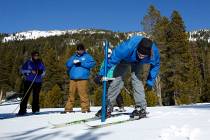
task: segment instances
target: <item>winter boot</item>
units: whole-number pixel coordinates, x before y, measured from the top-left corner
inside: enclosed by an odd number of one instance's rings
[[[90,113],[91,112],[90,109],[81,111],[83,113]]]
[[[40,109],[35,109],[37,110],[33,109],[32,110],[32,114],[39,114],[40,113]]]
[[[125,111],[124,107],[120,107],[114,110],[117,112],[125,112],[126,110]]]
[[[18,116],[23,116],[27,114],[27,112],[25,111],[21,111],[21,110],[15,115]]]
[[[125,107],[119,107],[118,112],[124,112],[127,111],[123,108]]]
[[[136,119],[146,118],[146,113],[147,115],[146,111],[138,106],[136,106],[134,111],[131,113],[130,117]]]
[[[72,110],[70,111],[63,111],[59,113],[61,114],[66,114],[70,113],[74,113],[76,112]]]
[[[110,118],[111,116],[112,111],[113,113],[113,108],[112,107],[108,107],[108,109],[106,106],[106,118]],[[95,114],[96,115],[94,116],[101,117],[101,113],[102,109],[101,109]]]

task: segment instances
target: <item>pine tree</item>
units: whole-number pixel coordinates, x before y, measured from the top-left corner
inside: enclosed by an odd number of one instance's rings
[[[55,84],[59,85],[61,88],[61,84],[62,85],[64,81],[63,77],[64,71],[60,68],[59,63],[59,61],[56,55],[56,51],[52,48],[45,47],[47,48],[44,49],[45,53],[46,54],[41,54],[42,56],[43,63],[45,64],[46,68],[46,75],[44,79],[43,85],[43,89],[46,91],[47,91],[52,88]]]
[[[148,10],[148,12],[146,16],[145,14],[143,21],[141,23],[143,26],[144,30],[151,39],[155,42],[157,42],[157,46],[159,47],[159,44],[162,45],[165,38],[165,31],[166,27],[165,24],[167,24],[167,18],[163,17],[162,19],[160,12],[152,5],[151,5]],[[158,76],[155,85],[155,91],[156,95],[155,96],[159,97],[158,102],[159,100],[159,105],[162,105],[161,88],[161,80],[160,76]],[[148,70],[145,72],[148,73]]]
[[[194,64],[193,66],[192,56],[190,53],[189,43],[187,35],[185,30],[185,26],[183,21],[180,15],[177,11],[172,12],[171,21],[168,30],[167,45],[166,52],[167,52],[166,56],[167,62],[165,62],[165,66],[167,67],[167,71],[164,74],[164,79],[167,84],[165,87],[165,92],[166,92],[165,96],[168,96],[169,100],[169,104],[177,104],[177,102],[182,103],[189,103],[196,102],[197,100],[198,95],[199,91],[198,89],[199,85],[198,70]]]
[[[160,11],[159,11],[152,5],[150,5],[148,9],[148,11],[146,15],[144,17],[141,23],[141,24],[143,27],[143,31],[147,33],[147,35],[152,36],[153,32],[154,32],[154,28],[157,23],[161,18]]]
[[[156,80],[156,84],[155,88],[158,98],[159,105],[162,105],[163,100],[162,98],[162,94],[165,92],[163,87],[168,84],[166,82],[165,84],[163,77],[164,79],[164,74],[167,70],[167,68],[165,66],[165,62],[167,62],[168,61],[166,57],[165,57],[167,53],[166,49],[167,39],[167,34],[169,22],[170,22],[168,18],[166,17],[161,17],[161,18],[157,23],[154,28],[154,30],[152,36],[152,37],[155,41],[156,42],[160,52],[161,58],[160,74],[159,75]]]
[[[210,100],[210,95],[209,91],[210,87],[210,64],[209,66],[210,62],[210,46],[207,41],[203,40],[202,40],[198,38],[198,40],[196,42],[196,46],[197,50],[195,51],[199,54],[196,55],[198,60],[200,72],[201,74],[202,84],[201,82],[202,86],[200,89],[201,91],[201,102],[209,102]]]
[[[63,95],[59,86],[57,85],[58,84],[54,85],[52,89],[45,94],[47,95],[45,95],[43,100],[43,92],[41,97],[42,101],[44,101],[44,107],[53,107],[51,108],[56,107],[63,107],[62,104],[63,99]]]
[[[163,48],[167,41],[167,38],[168,26],[170,22],[168,18],[164,16],[160,18],[154,26],[153,29],[152,37],[158,45],[159,48],[162,49],[163,49]]]

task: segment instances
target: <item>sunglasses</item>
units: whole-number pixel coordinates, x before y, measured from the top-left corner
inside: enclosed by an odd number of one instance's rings
[[[142,59],[149,56],[150,55],[145,55],[138,52],[137,53],[139,58]]]

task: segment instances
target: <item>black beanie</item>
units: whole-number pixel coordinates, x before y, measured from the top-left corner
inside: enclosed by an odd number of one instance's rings
[[[153,42],[149,39],[147,38],[141,38],[143,39],[139,42],[137,50],[138,52],[144,55],[148,55],[151,56],[151,51]]]
[[[77,44],[77,50],[85,50],[85,46],[81,43]]]
[[[39,55],[39,52],[38,51],[35,51],[31,52],[31,55],[32,57],[37,54]]]

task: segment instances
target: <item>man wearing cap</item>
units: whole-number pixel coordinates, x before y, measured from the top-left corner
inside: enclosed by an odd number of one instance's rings
[[[77,50],[75,54],[68,59],[66,63],[67,71],[68,74],[70,78],[70,82],[69,95],[68,100],[66,104],[64,113],[68,112],[72,112],[73,110],[74,103],[75,99],[75,95],[77,91],[79,95],[81,104],[81,109],[82,113],[90,112],[89,100],[88,95],[88,81],[90,73],[90,69],[94,67],[96,63],[92,56],[85,51],[85,49],[84,45],[80,43],[81,44],[77,44]]]
[[[35,51],[34,50],[31,54],[31,59],[27,60],[23,65],[21,68],[21,73],[23,74],[24,78],[24,94],[20,104],[20,109],[17,115],[24,115],[28,112],[26,111],[27,105],[27,103],[30,96],[31,91],[33,90],[33,95],[32,108],[32,112],[35,113],[39,112],[40,111],[39,102],[39,95],[41,88],[42,84],[42,80],[45,75],[45,67],[41,59],[39,59],[39,52]]]
[[[133,90],[133,94],[135,102],[135,108],[130,117],[133,118],[142,118],[146,117],[146,109],[147,105],[145,97],[144,87],[142,81],[142,77],[141,73],[143,69],[143,64],[150,64],[150,68],[147,79],[146,84],[147,88],[151,89],[154,85],[155,84],[155,80],[159,72],[160,66],[160,58],[159,51],[155,44],[150,39],[140,36],[133,36],[133,37],[123,42],[114,49],[110,58],[110,60],[108,64],[108,69],[111,69],[114,65],[115,67],[113,75],[115,78],[108,88],[108,102],[110,103],[107,108],[107,117],[111,116],[110,115],[116,99],[119,94],[121,91],[124,85],[124,79],[126,74],[130,67],[131,71],[131,78]]]

